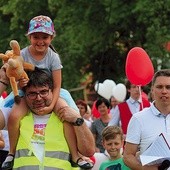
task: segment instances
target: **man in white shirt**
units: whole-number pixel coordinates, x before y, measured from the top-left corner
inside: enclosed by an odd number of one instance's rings
[[[150,107],[143,110],[133,115],[129,123],[127,132],[125,148],[124,153],[124,160],[127,166],[131,168],[131,169],[142,170],[142,169],[149,170],[163,170],[168,168],[170,164],[170,162],[167,160],[160,165],[156,165],[148,166],[150,165],[142,166],[142,165],[138,158],[136,157],[136,153],[140,150],[139,154],[142,154],[154,141],[160,134],[161,133],[166,133],[170,134],[170,79],[170,69],[164,69],[166,70],[161,70],[155,73],[154,77],[152,81],[152,89],[151,91],[154,97],[154,100]]]

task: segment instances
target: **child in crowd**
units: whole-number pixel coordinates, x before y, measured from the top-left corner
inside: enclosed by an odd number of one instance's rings
[[[69,114],[69,112],[79,112],[75,104],[67,91],[61,88],[61,73],[62,65],[59,56],[53,48],[50,48],[53,39],[55,35],[54,25],[52,21],[49,17],[40,15],[40,16],[35,17],[30,21],[27,36],[30,42],[29,46],[21,50],[21,54],[25,61],[31,63],[37,67],[45,69],[51,74],[52,74],[54,86],[53,90],[54,96],[52,103],[47,107],[43,108],[42,112],[50,113],[52,110],[57,114],[60,110]],[[19,123],[21,119],[25,116],[28,110],[27,106],[23,98],[19,105],[14,104],[8,120],[8,126],[10,145],[10,149],[9,154],[3,164],[3,169],[7,169],[13,167],[13,161],[18,138],[19,134]],[[91,164],[81,159],[82,155],[78,152],[76,140],[73,126],[69,123],[64,121],[64,130],[65,134],[70,150],[72,157],[72,161],[76,163],[76,165],[82,168],[91,168],[92,166]],[[24,79],[19,81],[19,85],[21,88],[27,85],[28,81]],[[68,106],[70,99],[73,104],[75,109]]]
[[[129,168],[124,164],[121,152],[121,150],[123,146],[124,141],[123,137],[123,133],[120,127],[116,126],[107,126],[102,132],[102,140],[103,146],[108,153],[110,157],[110,159],[101,163],[99,170],[130,170],[130,168]]]

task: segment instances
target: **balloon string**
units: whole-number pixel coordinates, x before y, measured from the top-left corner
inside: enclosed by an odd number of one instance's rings
[[[141,108],[143,111],[143,107],[142,94],[141,85],[137,86],[139,87],[139,91],[140,95],[139,99],[141,102]]]
[[[98,95],[99,87],[99,82],[97,82],[97,90],[96,91]]]

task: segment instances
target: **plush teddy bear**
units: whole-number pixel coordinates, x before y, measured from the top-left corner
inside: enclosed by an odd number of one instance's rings
[[[9,50],[4,54],[0,53],[0,58],[2,59],[4,64],[7,64],[6,73],[6,74],[9,79],[12,90],[14,94],[14,100],[16,104],[19,104],[21,100],[20,95],[19,97],[17,82],[22,78],[29,79],[26,72],[25,73],[24,69],[27,70],[33,71],[35,68],[35,66],[29,63],[25,62],[20,54],[20,48],[19,44],[16,40],[12,40],[10,41],[10,45],[12,49],[13,50]]]

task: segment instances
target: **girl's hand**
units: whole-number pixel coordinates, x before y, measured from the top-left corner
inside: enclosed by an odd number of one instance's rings
[[[26,86],[29,80],[24,78],[21,78],[19,81],[19,86],[21,89],[25,86]]]
[[[48,107],[44,107],[38,110],[37,109],[37,114],[40,115],[45,115],[51,113],[53,111],[53,107],[49,106]]]
[[[81,117],[79,113],[74,110],[73,108],[66,106],[67,107],[60,108],[57,113],[57,114],[59,118],[62,122],[66,121],[72,123],[73,123],[78,119],[76,118],[80,118]]]

